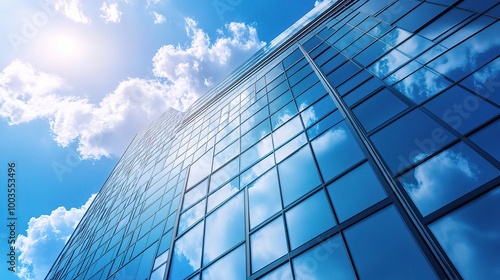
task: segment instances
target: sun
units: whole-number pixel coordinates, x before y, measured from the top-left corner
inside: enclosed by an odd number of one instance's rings
[[[53,37],[53,43],[52,43],[54,55],[59,56],[66,59],[75,58],[81,57],[83,53],[83,45],[78,37],[71,34],[54,34]]]

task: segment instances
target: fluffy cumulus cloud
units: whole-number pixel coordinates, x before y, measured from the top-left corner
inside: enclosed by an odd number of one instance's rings
[[[165,16],[162,15],[155,12],[153,12],[153,14],[155,18],[154,23],[156,24],[160,24],[166,21],[166,20]]]
[[[121,19],[122,13],[119,9],[118,4],[119,3],[111,3],[109,4],[105,2],[104,1],[100,9],[101,13],[100,17],[103,18],[106,23],[119,23]]]
[[[120,155],[136,133],[170,107],[182,111],[186,110],[196,99],[208,91],[214,83],[218,82],[239,64],[263,45],[259,40],[255,28],[242,23],[229,23],[216,41],[212,44],[208,35],[198,28],[196,22],[186,18],[186,29],[192,41],[185,48],[168,45],[161,48],[153,58],[153,70],[157,78],[151,79],[129,78],[123,81],[97,104],[93,104],[86,98],[64,94],[69,87],[60,77],[34,69],[30,64],[17,59],[0,72],[0,116],[11,125],[25,123],[38,119],[44,119],[49,122],[51,131],[56,142],[63,148],[73,142],[78,142],[78,150],[83,159],[114,155]]]
[[[57,12],[61,13],[70,19],[76,22],[81,23],[90,23],[90,19],[84,15],[82,2],[79,0],[46,0],[46,3],[52,6]]]
[[[29,221],[26,235],[20,234],[16,241],[16,245],[19,251],[19,261],[17,275],[22,279],[44,279],[50,268],[83,215],[96,195],[92,195],[86,203],[79,208],[72,208],[68,210],[64,207],[60,207],[52,211],[51,215],[43,215],[37,218],[33,217]]]

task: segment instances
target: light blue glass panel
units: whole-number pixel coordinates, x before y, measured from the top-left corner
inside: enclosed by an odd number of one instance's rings
[[[250,219],[250,227],[253,228],[277,212],[282,209],[280,193],[277,174],[275,167],[248,186],[249,213]]]
[[[307,130],[307,135],[309,139],[310,141],[331,127],[335,125],[344,119],[344,118],[338,109],[311,127]],[[278,151],[276,154],[278,155]]]
[[[222,202],[239,191],[239,177],[236,177],[236,178],[213,193],[208,197],[207,208],[207,213],[216,207]]]
[[[498,187],[485,195],[453,212],[433,223],[429,227],[444,250],[464,279],[500,279],[500,272],[498,264],[500,263],[500,226],[498,219],[500,216],[500,189]]]
[[[256,272],[273,261],[281,257],[287,253],[287,244],[283,221],[283,217],[279,217],[267,225],[250,236],[251,256],[251,271]]]
[[[290,91],[288,90],[272,102],[271,102],[269,106],[270,112],[272,114],[282,107],[282,106],[286,104],[290,101],[292,100],[292,95]]]
[[[425,38],[418,35],[415,35],[409,39],[405,42],[396,48],[402,52],[412,56],[412,57],[416,57],[417,56],[428,48],[430,48],[433,44],[433,42]]]
[[[400,82],[394,85],[394,87],[407,97],[416,103],[419,104],[438,93],[450,85],[450,82],[441,75],[435,73],[429,70],[425,66],[419,70],[404,79]]]
[[[233,177],[237,175],[239,172],[239,158],[236,158],[220,169],[217,172],[213,173],[210,179],[210,192],[216,189]]]
[[[203,257],[203,263],[206,264],[213,260],[234,246],[239,242],[245,239],[244,210],[244,192],[241,192],[211,214],[206,219],[206,227]]]
[[[345,238],[359,276],[362,279],[438,279],[435,273],[403,222],[396,210],[394,206],[389,206],[345,230]]]
[[[365,163],[358,167],[329,185],[327,188],[339,221],[342,222],[348,219],[387,197],[387,195],[371,167],[369,163]]]
[[[241,161],[241,170],[245,169],[263,157],[270,153],[273,149],[272,139],[270,135],[269,135],[250,148],[246,151],[242,153],[240,157]]]
[[[326,94],[328,93],[320,82],[319,82],[307,90],[302,94],[295,99],[296,103],[299,109],[299,111],[302,111],[317,100]]]
[[[230,280],[246,279],[246,267],[245,246],[243,245],[236,249],[213,264],[203,271],[202,276],[202,280],[213,280],[232,279]]]
[[[185,193],[184,197],[184,201],[182,209],[183,211],[192,205],[200,199],[206,195],[207,191],[208,184],[208,180],[205,180],[189,191]]]
[[[278,164],[280,162],[302,146],[307,143],[307,139],[305,135],[305,133],[302,133],[276,151],[275,153],[276,161]]]
[[[237,155],[238,155],[239,151],[239,145],[238,141],[235,141],[222,151],[216,155],[214,156],[213,163],[213,170],[217,169],[226,163],[231,159]]]
[[[197,183],[202,179],[210,174],[212,162],[212,155],[213,151],[212,149],[207,152],[195,162],[191,165],[189,173],[189,176],[187,184],[186,189],[189,189]]]
[[[274,130],[279,127],[285,123],[298,113],[296,106],[294,102],[290,102],[285,106],[273,115],[271,117],[271,122],[273,130]]]
[[[320,170],[324,180],[327,181],[336,176],[364,158],[364,155],[350,131],[345,122],[343,121],[333,127],[311,142]]]
[[[263,277],[259,278],[261,280],[278,280],[293,279],[291,270],[290,263],[287,262],[287,263],[267,274]]]
[[[459,86],[455,86],[441,94],[426,104],[424,106],[454,129],[463,134],[475,128],[500,113],[499,109],[476,96],[471,94]]]
[[[285,213],[286,220],[291,250],[295,249],[301,245],[336,225],[330,205],[323,190],[321,190],[305,200]]]
[[[185,278],[196,270],[200,268],[201,262],[202,243],[203,235],[203,223],[200,223],[193,228],[176,241],[173,253],[171,267],[170,265],[169,279],[175,280],[176,279],[183,279]]]
[[[337,108],[331,97],[327,95],[317,102],[305,110],[301,113],[301,117],[303,121],[305,128],[313,124]]]
[[[269,116],[269,112],[267,107],[266,107],[257,112],[257,113],[241,124],[240,130],[242,135],[244,134],[261,122]]]
[[[274,166],[274,158],[273,154],[271,154],[265,158],[240,175],[240,187],[244,187],[258,177],[268,170],[273,166]]]
[[[152,273],[150,278],[148,279],[151,280],[163,280],[163,279],[165,272],[166,268],[166,264],[163,265]]]
[[[205,213],[206,201],[204,198],[203,200],[198,203],[194,206],[182,214],[181,215],[179,219],[179,225],[178,232],[180,233],[192,225],[203,217]]]
[[[301,121],[299,116],[297,116],[279,128],[275,131],[273,133],[273,139],[275,148],[279,147],[280,146],[303,130]]]
[[[497,144],[500,143],[500,120],[498,120],[480,130],[471,136],[470,137],[471,140],[478,145],[492,156],[498,161],[500,162],[500,145]]]
[[[280,178],[283,201],[285,206],[291,203],[321,184],[320,177],[309,146],[306,146],[278,165],[278,169]]]
[[[340,236],[337,235],[326,240],[305,252],[292,260],[296,279],[308,279],[323,280],[340,279],[344,280],[351,279],[356,279],[355,275],[344,245]]]
[[[271,128],[270,123],[268,119],[265,120],[265,121],[258,125],[246,134],[241,137],[241,150],[243,151],[245,150],[257,142],[271,132]]]
[[[416,205],[420,212],[425,216],[452,201],[471,191],[492,179],[498,176],[500,172],[465,144],[461,142],[449,149],[435,156],[404,175],[399,179],[406,191]]]

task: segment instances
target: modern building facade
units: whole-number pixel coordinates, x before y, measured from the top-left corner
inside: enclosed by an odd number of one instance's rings
[[[136,136],[78,226],[50,271],[46,279],[419,279],[500,279],[500,93],[500,20],[499,1],[415,0],[361,0],[335,2],[312,11],[256,55],[184,113],[171,109]]]

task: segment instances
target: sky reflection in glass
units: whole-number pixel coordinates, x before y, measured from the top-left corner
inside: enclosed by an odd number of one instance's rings
[[[174,248],[170,270],[169,279],[184,279],[200,267],[201,263],[202,240],[203,236],[203,223],[200,223],[193,228],[176,241]]]
[[[202,276],[202,280],[211,280],[232,279],[230,280],[246,279],[245,252],[245,247],[246,246],[242,245],[236,249],[219,260],[213,264],[203,271]]]
[[[253,228],[277,212],[282,209],[280,193],[277,174],[275,167],[248,186],[249,213],[250,219],[250,228]]]
[[[256,272],[268,264],[287,253],[287,247],[286,240],[287,240],[284,229],[283,219],[281,216],[276,219],[261,229],[250,236],[251,254],[251,258],[252,272]]]

